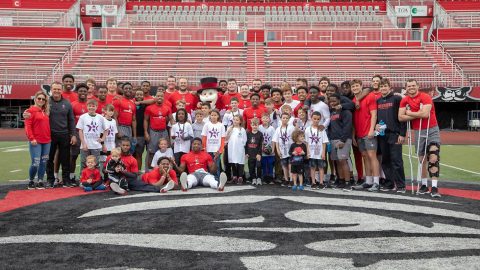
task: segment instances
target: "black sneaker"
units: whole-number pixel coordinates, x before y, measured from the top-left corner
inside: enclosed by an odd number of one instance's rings
[[[380,178],[379,181],[380,186],[381,186],[385,185],[386,181],[386,179],[384,178]]]
[[[27,188],[27,189],[31,190],[36,188],[36,186],[34,181],[29,181]]]
[[[386,192],[390,192],[395,190],[395,187],[393,186],[380,186],[380,191]]]
[[[333,182],[333,188],[335,188],[339,186],[340,182],[338,178],[334,180],[336,181]],[[341,188],[343,187],[338,187]]]
[[[283,187],[288,186],[289,182],[285,180],[281,183],[282,188]]]
[[[428,187],[426,185],[422,185],[421,187],[417,192],[417,194],[426,194],[430,193]]]
[[[365,183],[365,179],[361,178],[357,180],[356,185],[363,185],[361,184]]]
[[[433,187],[432,186],[431,191],[430,193],[431,197],[436,198],[440,198],[441,196],[439,192],[438,193],[438,189],[437,187]]]
[[[373,186],[366,183],[362,183],[364,184],[357,185],[352,187],[352,190],[364,190],[368,189],[372,187]]]
[[[352,186],[356,185],[355,184],[355,180],[352,176],[349,181],[349,185]]]
[[[400,193],[405,194],[406,193],[406,189],[404,187],[402,188],[398,188],[396,189],[396,193]]]
[[[289,181],[291,182],[288,182],[288,188],[292,188],[293,184],[293,181]]]
[[[79,186],[79,181],[78,183],[75,177],[73,177],[70,181],[70,187],[75,187]]]
[[[317,187],[317,185],[315,183],[311,185],[310,188],[312,189],[316,189]]]
[[[44,185],[43,181],[39,181],[36,186],[37,189],[45,189],[45,183]]]
[[[350,181],[349,181],[345,183],[345,187],[342,189],[345,191],[351,191],[352,186]]]
[[[338,180],[338,178],[336,182],[338,182],[338,184],[333,188],[340,189],[344,189],[346,187],[345,180]]]
[[[326,188],[326,185],[325,185],[321,183],[320,183],[317,188],[317,189],[322,190]]]

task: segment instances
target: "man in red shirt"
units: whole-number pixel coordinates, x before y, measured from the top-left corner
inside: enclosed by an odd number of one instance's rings
[[[305,102],[307,98],[307,93],[308,89],[307,88],[303,86],[299,86],[296,90],[297,90],[297,96],[296,94],[297,99],[300,103],[294,108],[294,114],[296,118],[298,115],[298,110],[301,108],[305,107]]]
[[[178,183],[175,171],[172,169],[171,160],[167,157],[161,157],[158,162],[159,166],[151,171],[138,176],[136,179],[132,178],[128,179],[129,190],[139,191],[150,192],[158,192],[165,193],[170,190],[174,188]]]
[[[421,168],[421,175],[416,176],[418,182],[421,176],[422,187],[417,192],[420,194],[431,194],[432,197],[442,197],[438,191],[437,184],[440,170],[439,166],[440,142],[440,134],[435,112],[434,104],[430,95],[419,91],[419,87],[417,81],[413,79],[409,79],[406,83],[406,96],[401,100],[398,117],[400,121],[405,122],[410,121],[412,128],[415,132],[415,144]],[[432,187],[429,193],[428,184],[427,171],[432,181]]]
[[[175,88],[177,87],[176,78],[173,76],[168,76],[166,81],[167,89],[166,87],[164,94],[165,92],[164,98],[165,100],[169,100],[170,95],[175,92],[176,92],[177,89]]]
[[[74,92],[74,83],[75,81],[73,75],[69,74],[65,74],[62,78],[63,89],[62,96],[65,99],[69,100],[70,102],[71,103],[77,100],[78,100],[78,96],[76,92]]]
[[[247,84],[243,84],[240,88],[240,94],[241,98],[239,100],[239,108],[243,110],[251,106],[250,97],[250,92],[249,87]]]
[[[113,99],[117,97],[122,97],[117,95],[117,80],[114,78],[108,78],[106,82],[107,92],[107,94],[106,98],[107,104],[113,104]]]
[[[156,103],[146,107],[144,115],[144,134],[145,142],[148,143],[147,149],[148,151],[148,158],[146,164],[150,164],[155,153],[159,148],[159,140],[162,138],[170,139],[169,138],[167,127],[168,122],[172,121],[172,115],[171,108],[164,103],[164,92],[157,92],[156,97]]]
[[[114,117],[117,123],[118,127],[118,137],[127,136],[130,140],[135,139],[135,141],[137,136],[136,131],[136,106],[132,98],[134,97],[133,92],[133,86],[129,82],[123,83],[123,95],[121,98],[113,100],[113,104],[115,108],[115,112]]]
[[[188,113],[190,113],[197,108],[198,99],[197,99],[196,95],[194,95],[188,91],[188,80],[185,78],[180,78],[178,81],[179,90],[174,92],[169,95],[169,101],[171,105],[171,109],[172,113],[177,111],[176,104],[177,100],[184,100],[185,102],[185,109],[186,109]]]
[[[262,84],[262,80],[257,78],[255,79],[253,79],[252,84],[252,88],[251,90],[252,92],[260,94],[260,92]]]
[[[358,147],[362,155],[365,165],[366,182],[361,185],[358,185],[352,188],[358,190],[367,189],[373,192],[379,191],[380,186],[379,177],[379,163],[376,155],[377,149],[377,142],[374,131],[375,129],[377,117],[377,105],[375,96],[373,94],[369,94],[360,101],[360,106],[353,114],[355,138],[353,138],[353,144]],[[351,80],[351,89],[354,95],[359,95],[362,91],[362,80]],[[356,102],[356,96],[353,101]]]
[[[217,170],[216,165],[211,156],[206,152],[201,150],[202,148],[202,141],[199,137],[192,140],[192,151],[182,156],[180,164],[177,168],[181,173],[180,180],[182,192],[197,186],[203,186],[210,187],[219,191],[223,191],[227,178],[226,174],[223,171],[220,175],[219,182],[215,180],[214,174]]]
[[[268,111],[262,106],[260,106],[260,97],[258,93],[252,93],[250,97],[251,105],[252,106],[248,108],[243,111],[243,116],[244,122],[246,125],[247,130],[250,131],[252,130],[251,125],[251,120],[255,118],[259,119],[260,120],[262,115]]]
[[[100,86],[97,93],[98,93],[98,97],[97,100],[98,106],[96,112],[97,113],[103,115],[103,109],[108,103],[106,97],[107,99],[107,88],[104,86]]]
[[[120,138],[120,146],[121,154],[120,159],[125,167],[125,170],[121,171],[121,174],[127,179],[129,189],[136,190],[135,187],[138,186],[143,185],[142,181],[137,179],[139,173],[137,161],[131,154],[130,151],[131,147],[131,143],[129,138],[125,136]],[[122,192],[118,192],[119,185],[117,183],[116,188],[111,184],[112,190],[120,194],[125,194],[125,190],[122,190]],[[111,155],[107,157],[107,158],[104,164],[105,169],[111,158]]]
[[[228,79],[227,88],[227,92],[221,96],[219,99],[219,101],[222,105],[221,109],[222,108],[226,110],[230,110],[230,102],[231,98],[235,97],[240,101],[241,97],[240,93],[238,93],[238,88],[237,83],[235,79]]]
[[[274,104],[274,108],[277,110],[280,110],[280,108],[283,104],[282,96],[282,92],[281,89],[277,88],[272,88],[271,91],[271,98]]]
[[[88,87],[85,83],[81,83],[76,86],[78,96],[78,100],[72,102],[72,108],[75,121],[75,127],[79,119],[82,114],[87,113],[87,103]],[[76,161],[80,153],[80,146],[81,142],[79,138],[73,146],[70,147],[70,185],[68,185],[68,181],[64,183],[67,187],[74,186],[78,184],[75,178]],[[75,129],[75,133],[74,135],[77,139],[79,137],[78,133],[78,129]]]

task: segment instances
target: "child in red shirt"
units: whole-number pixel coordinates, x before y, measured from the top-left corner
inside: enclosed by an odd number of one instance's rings
[[[106,189],[105,185],[103,185],[100,174],[99,170],[96,167],[96,157],[92,155],[88,155],[86,159],[86,165],[87,167],[82,170],[80,180],[84,189],[85,192],[89,192],[93,190],[104,190]]]

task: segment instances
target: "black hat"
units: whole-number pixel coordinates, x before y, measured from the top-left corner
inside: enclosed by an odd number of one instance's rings
[[[222,90],[218,85],[218,79],[215,77],[205,77],[207,78],[203,78],[200,80],[201,88],[196,91],[198,92],[196,93],[201,94],[202,91],[208,89],[215,89],[219,91],[223,91]]]

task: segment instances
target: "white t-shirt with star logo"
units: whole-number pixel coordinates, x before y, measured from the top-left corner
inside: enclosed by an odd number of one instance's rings
[[[106,117],[104,122],[105,124],[105,129],[108,131],[105,140],[105,144],[107,151],[111,151],[116,146],[115,143],[115,137],[118,132],[116,120],[112,118],[111,120],[107,120]]]
[[[273,150],[272,141],[273,137],[275,133],[275,128],[272,126],[268,126],[268,128],[266,128],[262,125],[259,126],[259,130],[263,135],[263,146],[266,147],[270,147],[271,151],[271,153],[272,154],[268,155],[262,152],[262,156],[273,156],[275,155]]]
[[[102,147],[101,143],[98,140],[105,129],[104,117],[99,114],[95,114],[95,116],[92,116],[87,113],[81,115],[77,123],[76,128],[83,130],[84,136],[84,140],[87,145],[87,149],[101,149]],[[83,144],[80,146],[83,148]]]
[[[220,150],[221,144],[221,139],[225,137],[226,135],[225,128],[221,122],[217,122],[216,124],[209,122],[204,125],[202,132],[202,137],[206,135],[206,152],[210,153],[214,153]]]
[[[192,139],[194,135],[192,125],[188,122],[187,122],[183,124],[179,123],[175,123],[172,127],[171,132],[171,137],[175,137],[174,142],[174,153],[178,153],[181,152],[186,153],[190,152],[190,149],[191,143],[190,139],[186,140],[183,139],[183,137],[188,137],[189,135]]]
[[[313,159],[322,159],[321,155],[323,151],[323,143],[328,143],[329,141],[325,129],[322,131],[318,131],[320,130],[311,126],[305,129],[305,141],[306,141],[310,151],[310,158]]]
[[[292,143],[293,143],[292,136],[291,136],[295,128],[291,125],[287,125],[289,126],[286,128],[281,126],[277,128],[274,135],[272,139],[272,141],[279,144],[280,152],[280,158],[284,159],[290,157],[289,153],[289,149]]]

